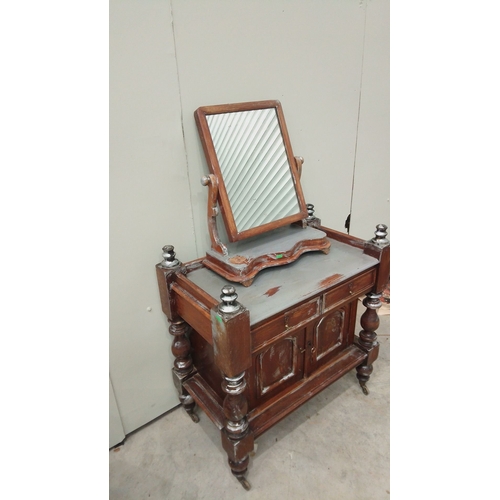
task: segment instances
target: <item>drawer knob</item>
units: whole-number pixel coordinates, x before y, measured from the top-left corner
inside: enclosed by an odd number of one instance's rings
[[[308,340],[307,345],[310,349],[310,352],[313,353],[316,351],[316,347],[312,345],[312,343],[313,342],[309,341]]]
[[[288,325],[289,319],[289,317],[287,316],[285,316],[285,328],[286,330],[289,329],[289,323]]]

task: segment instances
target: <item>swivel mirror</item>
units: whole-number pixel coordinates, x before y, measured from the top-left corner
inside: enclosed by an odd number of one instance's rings
[[[303,158],[293,156],[280,104],[276,100],[200,108],[195,114],[210,173],[201,180],[209,189],[207,214],[211,246],[204,257],[182,264],[170,244],[163,247],[163,261],[156,266],[162,309],[169,321],[174,359],[172,372],[180,403],[195,422],[200,421],[194,409],[199,406],[221,432],[221,444],[232,472],[245,489],[251,488],[246,476],[256,439],[315,395],[354,369],[364,394],[368,394],[367,384],[379,351],[376,333],[381,294],[389,277],[390,250],[386,225],[379,225],[373,239],[366,241],[321,225],[311,205],[306,205],[300,184]],[[358,299],[366,293],[362,315],[360,336],[355,335]],[[223,216],[218,228],[219,208]]]
[[[328,252],[330,246],[324,232],[307,225],[308,213],[299,179],[303,159],[293,155],[280,101],[259,101],[243,103],[201,107],[194,113],[204,151],[211,174],[202,179],[202,183],[209,186],[208,221],[212,247],[207,254],[206,265],[230,280],[249,285],[257,273],[264,268],[289,263],[297,259],[304,252],[316,250]],[[220,207],[229,243],[225,244],[220,239],[216,222]]]

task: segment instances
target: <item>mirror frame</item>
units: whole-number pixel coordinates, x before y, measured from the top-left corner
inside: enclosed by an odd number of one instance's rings
[[[218,201],[226,229],[227,235],[231,243],[268,232],[277,228],[297,222],[307,217],[307,209],[298,174],[280,101],[275,100],[260,101],[198,107],[194,114],[196,123],[210,173],[216,176],[218,183]],[[264,109],[275,108],[295,190],[300,211],[295,214],[239,232],[237,228],[225,186],[219,162],[216,153],[206,117],[210,115]]]

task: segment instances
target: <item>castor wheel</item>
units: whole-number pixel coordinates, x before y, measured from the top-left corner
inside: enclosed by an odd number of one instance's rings
[[[237,477],[238,480],[246,491],[250,490],[251,486],[249,482],[243,477]]]
[[[369,395],[369,391],[367,387],[364,383],[360,383],[361,388],[363,392],[365,395]]]
[[[199,423],[200,420],[197,414],[193,413],[189,413],[189,415],[194,423]]]

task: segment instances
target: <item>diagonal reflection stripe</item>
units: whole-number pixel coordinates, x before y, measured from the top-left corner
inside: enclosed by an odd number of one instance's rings
[[[265,109],[209,115],[207,120],[238,232],[242,231],[298,213],[300,209],[275,109]]]

